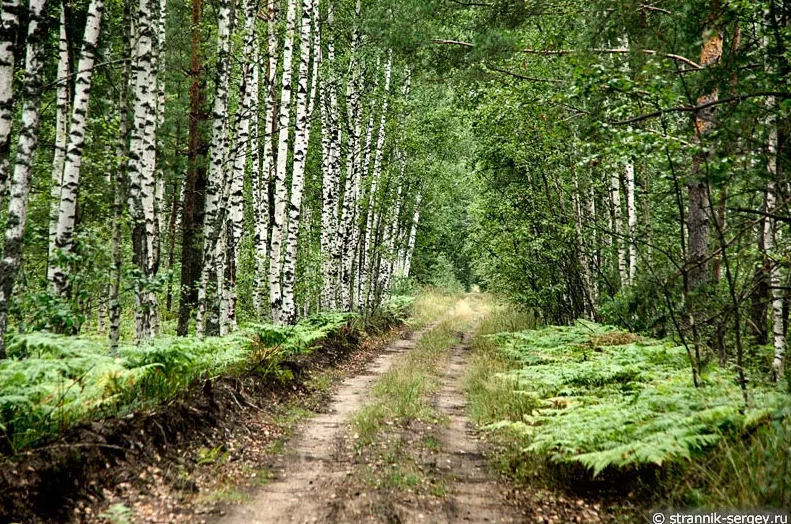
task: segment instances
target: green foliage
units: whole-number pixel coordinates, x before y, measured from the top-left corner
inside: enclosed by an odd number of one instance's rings
[[[514,395],[526,397],[535,407],[527,413],[522,409],[498,420],[497,413],[490,414],[489,429],[509,428],[522,436],[525,451],[558,462],[577,462],[589,468],[595,477],[608,467],[624,468],[663,464],[687,460],[718,443],[726,436],[742,435],[769,418],[780,397],[773,388],[754,387],[749,391],[750,404],[745,408],[742,393],[731,370],[716,369],[708,372],[701,387],[694,387],[685,349],[657,340],[641,340],[610,327],[579,320],[574,326],[490,335],[503,356],[515,363],[514,368],[495,377],[514,385]]]
[[[229,373],[237,373],[261,364],[261,358],[265,358],[266,370],[276,371],[278,361],[286,356],[312,350],[316,342],[349,322],[353,315],[338,313],[326,313],[304,319],[295,326],[256,325],[247,327],[241,334],[201,339],[194,337],[162,337],[147,345],[120,347],[117,356],[109,355],[104,340],[88,337],[71,337],[41,332],[17,335],[9,339],[9,359],[0,362],[0,449],[16,453],[84,420],[126,413],[144,406],[167,400],[183,392],[194,382]]]

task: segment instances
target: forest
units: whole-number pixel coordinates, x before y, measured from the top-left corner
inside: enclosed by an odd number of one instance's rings
[[[208,402],[212,425],[234,427],[251,409],[285,434],[303,435],[310,416],[270,412],[271,395],[304,403],[294,411],[322,413],[344,373],[361,373],[352,363],[407,328],[418,334],[371,391],[372,404],[337,422],[355,436],[354,467],[382,462],[408,469],[384,482],[375,467],[366,473],[389,505],[403,489],[447,502],[458,489],[425,473],[423,456],[382,447],[395,426],[425,454],[440,454],[455,438],[455,416],[486,436],[494,467],[518,493],[516,522],[631,522],[650,507],[788,509],[791,485],[791,382],[785,372],[791,296],[791,3],[781,0],[78,0],[2,0],[0,62],[0,469],[37,471],[34,482],[0,472],[0,522],[178,522],[174,517],[148,517],[114,487],[126,482],[88,475],[73,488],[47,485],[44,464],[78,459],[49,456],[59,446],[112,454],[135,444],[80,433],[101,423],[121,434],[136,416],[166,422],[174,405]],[[368,511],[382,522],[414,522],[420,512],[442,523],[427,501],[394,518],[371,499],[369,506],[347,507],[326,522],[347,522]],[[224,467],[231,440],[212,437],[193,449],[195,470]],[[64,497],[61,509],[40,508],[53,489]],[[462,416],[443,407],[443,395],[468,406]],[[548,497],[556,502],[551,518],[541,513]],[[168,425],[162,450],[176,448]],[[232,390],[228,406],[213,399]]]

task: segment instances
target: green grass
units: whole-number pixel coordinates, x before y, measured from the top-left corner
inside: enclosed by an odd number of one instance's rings
[[[440,359],[451,346],[458,341],[456,334],[464,321],[456,316],[442,321],[421,338],[415,349],[402,355],[388,372],[384,374],[373,388],[371,401],[355,415],[354,424],[361,445],[369,444],[375,440],[377,434],[387,423],[402,420],[435,420],[440,417],[430,406],[429,395],[438,388],[438,368]]]

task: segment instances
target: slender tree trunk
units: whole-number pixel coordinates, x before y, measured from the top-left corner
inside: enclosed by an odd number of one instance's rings
[[[636,233],[637,220],[635,176],[634,165],[630,159],[626,164],[625,175],[626,182],[627,216],[628,238],[628,281],[630,285],[634,284],[636,276],[637,264]]]
[[[156,294],[151,288],[158,271],[157,220],[155,197],[156,187],[156,124],[157,46],[156,17],[158,4],[152,0],[140,0],[138,12],[135,78],[135,99],[129,158],[129,195],[134,259],[140,273],[135,283],[136,301],[136,337],[139,342],[151,340],[158,330],[158,307]]]
[[[230,69],[230,0],[220,0],[218,14],[216,78],[216,91],[213,110],[212,139],[209,170],[206,190],[204,224],[203,259],[198,297],[197,332],[200,337],[207,333],[207,319],[214,317],[217,307],[216,299],[220,288],[217,282],[218,274],[218,242],[222,236],[222,211],[220,207],[228,145],[227,131],[228,127],[228,98]]]
[[[283,307],[279,321],[283,323],[294,323],[296,319],[296,310],[294,296],[294,290],[296,274],[296,263],[302,201],[305,177],[305,170],[310,133],[309,112],[312,102],[308,97],[314,90],[308,91],[308,78],[311,49],[311,21],[317,0],[303,0],[300,33],[300,62],[298,72],[298,88],[296,102],[295,140],[292,173],[292,180],[286,248],[283,266]],[[320,58],[316,55],[314,61]],[[315,27],[317,34],[319,28]]]
[[[60,26],[58,56],[56,109],[55,144],[53,164],[50,211],[48,273],[48,279],[52,281],[53,262],[55,254],[55,240],[58,223],[58,215],[61,193],[61,187],[66,156],[66,148],[69,135],[68,129],[70,112],[69,73],[70,67],[68,41],[66,29],[66,3],[61,0]]]
[[[182,207],[181,228],[181,263],[180,296],[177,335],[182,336],[187,335],[192,311],[197,302],[197,284],[201,276],[202,258],[202,243],[201,230],[203,210],[205,204],[206,174],[205,161],[207,146],[203,132],[203,125],[208,116],[205,107],[205,90],[201,52],[201,36],[202,0],[191,0],[191,18],[190,99],[187,162],[187,171],[183,186],[184,196]]]
[[[0,13],[0,209],[2,209],[9,176],[9,162],[11,133],[14,117],[13,104],[14,100],[13,91],[14,68],[15,64],[14,47],[17,36],[19,21],[19,0],[2,0],[2,13]]]
[[[322,82],[321,96],[324,101],[321,105],[323,148],[322,205],[321,252],[323,283],[321,305],[331,310],[337,309],[337,289],[336,285],[338,277],[338,220],[337,216],[339,175],[338,163],[340,144],[340,133],[337,110],[337,74],[335,60],[333,29],[333,3],[328,5],[328,41],[327,45],[328,73],[328,80]]]
[[[109,348],[111,354],[115,354],[119,345],[121,314],[120,291],[123,265],[122,248],[122,227],[124,204],[127,198],[128,138],[130,118],[129,96],[132,66],[131,60],[132,52],[132,7],[130,3],[125,3],[123,23],[124,28],[123,49],[123,57],[131,59],[124,62],[122,77],[123,81],[119,103],[119,137],[116,147],[116,158],[118,163],[113,176],[113,191],[114,195],[112,223],[111,227],[113,264],[111,272],[108,302],[109,306]]]
[[[272,227],[269,274],[270,298],[270,308],[273,321],[277,323],[281,322],[282,316],[283,300],[281,282],[282,258],[282,244],[286,215],[287,196],[286,177],[286,172],[288,160],[291,102],[292,94],[292,71],[293,51],[296,28],[296,0],[288,0],[286,36],[283,48],[283,70],[281,86],[281,94],[278,119],[278,143],[275,176],[275,187],[274,218]]]
[[[619,281],[619,287],[625,285],[628,280],[628,269],[626,255],[626,251],[624,247],[625,242],[623,232],[621,203],[620,190],[620,178],[617,173],[612,175],[611,180],[611,195],[613,214],[613,245],[616,246]]]
[[[416,199],[413,216],[412,218],[409,236],[408,243],[404,259],[403,274],[404,278],[408,278],[410,274],[412,257],[416,242],[417,229],[419,224],[420,214],[420,207],[422,200],[422,193],[419,189]]]
[[[264,128],[260,182],[258,188],[256,231],[257,231],[255,289],[256,307],[259,317],[264,316],[264,305],[269,303],[267,290],[264,285],[268,279],[267,270],[267,261],[269,257],[269,231],[270,213],[269,188],[275,165],[273,142],[275,121],[277,110],[275,100],[276,90],[275,86],[278,63],[278,42],[275,26],[276,21],[274,0],[269,0],[268,4],[267,33],[267,68],[265,108],[265,124]]]
[[[165,66],[164,59],[164,50],[166,31],[167,0],[159,0],[158,6],[157,31],[157,45],[156,49],[157,63],[157,91],[156,114],[157,144],[157,159],[163,154],[164,146],[159,132],[165,120],[165,105],[166,101],[164,75]],[[164,193],[166,181],[162,162],[157,162],[156,179],[156,193],[157,225],[155,229],[159,235],[156,240],[157,258],[162,250],[161,246],[162,242],[161,236],[168,214],[164,204]]]
[[[770,217],[764,221],[764,240],[766,253],[772,262],[769,274],[769,281],[771,291],[772,329],[774,353],[773,366],[773,374],[776,381],[783,377],[786,345],[783,305],[783,284],[777,246],[780,239],[780,232],[777,220]],[[767,185],[765,207],[768,214],[772,215],[777,213],[777,196],[779,176],[779,171],[777,162],[778,154],[778,132],[775,114],[776,110],[776,101],[774,97],[768,97],[766,102],[769,115],[767,123],[768,132],[767,149],[767,171],[769,178]]]
[[[220,334],[224,335],[237,329],[236,312],[236,278],[239,256],[239,245],[243,233],[244,219],[244,179],[250,143],[250,122],[254,117],[251,113],[252,98],[257,96],[257,85],[253,84],[254,71],[257,67],[257,55],[254,51],[257,47],[256,17],[258,0],[247,0],[245,4],[244,17],[244,36],[243,56],[251,58],[242,65],[242,83],[240,89],[240,102],[236,117],[235,144],[231,169],[228,199],[229,213],[225,226],[229,229],[224,253],[226,272],[220,299]]]
[[[5,358],[5,336],[8,324],[8,310],[19,269],[21,265],[29,199],[33,159],[38,139],[43,81],[43,69],[46,47],[45,0],[31,0],[28,9],[28,26],[23,93],[22,121],[20,126],[14,170],[10,185],[9,203],[6,218],[3,251],[0,261],[0,359]],[[4,16],[7,9],[4,4]],[[10,116],[5,114],[0,116],[5,117]]]
[[[707,283],[709,278],[707,265],[710,223],[710,217],[708,196],[710,192],[705,171],[707,162],[711,152],[706,150],[704,140],[713,128],[717,105],[712,105],[695,113],[695,140],[703,149],[692,158],[692,181],[688,184],[689,204],[687,227],[689,239],[689,286],[693,290]],[[722,55],[723,36],[719,28],[707,27],[701,54],[700,66],[710,67],[719,61]],[[718,100],[718,88],[698,98],[697,105],[709,104]],[[715,0],[711,14],[712,18],[718,16],[719,2]]]
[[[73,247],[73,238],[76,216],[78,188],[79,190],[82,157],[87,127],[87,120],[96,50],[99,37],[104,6],[104,0],[92,0],[88,8],[84,37],[77,69],[73,107],[60,189],[60,200],[54,242],[54,253],[70,254]],[[63,297],[68,296],[69,286],[69,270],[55,261],[51,264],[50,282],[57,294]],[[53,173],[53,179],[58,177],[58,173]]]

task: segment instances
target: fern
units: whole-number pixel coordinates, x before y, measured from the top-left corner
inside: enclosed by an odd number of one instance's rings
[[[743,432],[768,419],[780,399],[774,389],[753,388],[750,392],[755,408],[744,409],[741,391],[726,370],[715,370],[706,375],[704,387],[693,387],[684,349],[659,341],[640,341],[635,337],[620,333],[613,328],[588,322],[579,322],[572,327],[553,327],[517,333],[501,333],[490,337],[508,357],[520,365],[517,369],[498,375],[503,379],[515,381],[517,389],[536,398],[538,407],[520,420],[494,421],[486,427],[493,429],[509,428],[523,439],[526,452],[548,457],[556,462],[577,462],[589,468],[595,476],[607,468],[639,467],[651,464],[661,466],[669,462],[688,460],[701,451],[714,445],[725,435]],[[625,344],[598,346],[606,341]]]
[[[105,340],[87,337],[70,337],[41,332],[9,336],[9,358],[0,362],[0,448],[16,452],[42,441],[66,428],[85,420],[133,411],[143,405],[155,404],[169,399],[183,391],[197,380],[240,371],[259,364],[256,350],[263,345],[276,349],[265,354],[274,362],[285,355],[310,351],[318,341],[349,322],[353,315],[342,313],[324,313],[303,320],[295,326],[251,325],[238,334],[201,339],[194,337],[160,337],[150,344],[138,346],[124,345],[119,348],[117,357],[107,353]]]

